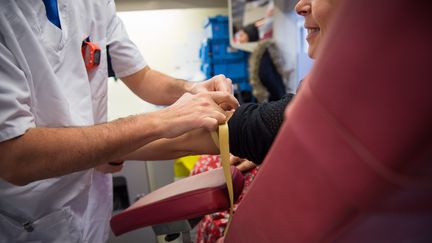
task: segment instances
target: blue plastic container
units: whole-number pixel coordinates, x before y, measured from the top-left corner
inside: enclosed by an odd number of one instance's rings
[[[209,17],[206,21],[204,25],[208,39],[229,39],[228,18],[227,16],[223,16],[219,15],[214,17]]]
[[[247,63],[245,62],[240,62],[238,63],[233,63],[217,64],[213,64],[213,71],[214,75],[223,74],[227,77],[233,80],[236,79],[247,79],[248,75],[247,68]]]
[[[218,63],[223,62],[229,61],[230,62],[237,61],[235,62],[243,61],[245,61],[244,60],[246,56],[245,52],[235,49],[231,48],[228,40],[212,40],[214,41],[210,41],[212,58],[215,63],[220,62]]]
[[[203,72],[207,79],[208,79],[215,75],[213,75],[212,64],[208,63],[202,63],[200,67],[201,71]]]
[[[211,46],[208,40],[204,40],[201,45],[199,52],[199,57],[202,63],[210,63],[212,62],[211,53]]]
[[[248,54],[245,52],[231,48],[229,42],[229,37],[228,16],[217,16],[208,18],[205,24],[205,28],[207,37],[203,42],[201,46],[199,56],[200,56],[201,64],[200,68],[207,78],[211,78],[215,75],[222,74],[230,78],[235,82],[242,83],[248,83]]]

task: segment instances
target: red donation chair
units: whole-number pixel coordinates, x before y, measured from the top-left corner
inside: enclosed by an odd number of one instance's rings
[[[284,123],[256,178],[238,208],[225,238],[220,240],[227,243],[301,242],[432,242],[432,43],[432,22],[428,16],[432,6],[429,1],[390,0],[345,0],[342,4],[321,53],[308,78],[303,82],[301,90],[286,110]],[[128,214],[128,219],[147,216]],[[111,222],[114,231],[117,221],[115,216]]]

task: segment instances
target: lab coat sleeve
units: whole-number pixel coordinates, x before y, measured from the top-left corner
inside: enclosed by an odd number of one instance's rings
[[[132,74],[142,69],[147,65],[145,61],[140,52],[136,46],[130,39],[120,18],[116,14],[116,10],[114,0],[108,0],[108,15],[107,38],[107,45],[109,45],[109,51],[111,59],[113,69],[117,77],[124,77]]]
[[[15,62],[15,59],[12,53],[4,44],[0,42],[0,142],[5,141],[23,134],[30,128],[35,127],[34,117],[31,111],[31,95],[27,80],[23,72]]]

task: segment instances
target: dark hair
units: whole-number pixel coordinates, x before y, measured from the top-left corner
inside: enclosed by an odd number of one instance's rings
[[[242,28],[243,31],[248,35],[249,41],[250,42],[258,41],[259,39],[259,34],[258,29],[254,23],[250,24],[249,24]]]

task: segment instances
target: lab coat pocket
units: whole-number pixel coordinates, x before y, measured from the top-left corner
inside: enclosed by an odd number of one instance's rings
[[[62,56],[61,54],[66,44],[67,39],[66,38],[66,31],[64,28],[63,30],[59,28],[46,19],[41,19],[41,37],[44,44],[43,47],[45,50],[45,54],[49,62],[55,71],[58,69],[62,61],[61,60]]]
[[[44,216],[34,221],[29,221],[24,225],[22,221],[4,215],[0,215],[0,243],[7,242],[28,243],[33,242],[56,243],[76,243],[81,242],[82,235],[76,218],[74,217],[69,208],[64,208]]]
[[[99,39],[95,38],[94,42],[98,45],[101,50],[100,57],[100,64],[93,69],[88,71],[88,74],[93,103],[94,119],[95,123],[100,123],[106,121],[107,98],[108,86],[107,84],[108,80],[108,73],[107,54],[106,39],[104,38]]]

